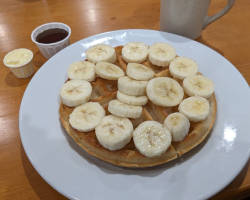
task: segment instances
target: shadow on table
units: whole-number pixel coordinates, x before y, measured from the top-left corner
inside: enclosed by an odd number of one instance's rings
[[[221,50],[216,47],[212,45],[201,36],[200,37],[196,39],[196,41],[201,43],[209,47],[217,52],[223,56],[224,56],[224,54]]]
[[[5,82],[8,86],[13,87],[18,87],[28,84],[31,79],[34,76],[32,75],[31,77],[27,78],[19,78],[15,77],[15,76],[10,70],[5,77]]]
[[[41,200],[68,200],[56,191],[44,181],[41,177],[36,171],[31,164],[26,155],[22,146],[21,147],[21,153],[22,163],[26,176],[28,179],[29,183],[32,187],[35,192],[39,198]]]
[[[37,71],[47,60],[40,52],[41,51],[37,50],[34,54],[33,64],[35,65]]]

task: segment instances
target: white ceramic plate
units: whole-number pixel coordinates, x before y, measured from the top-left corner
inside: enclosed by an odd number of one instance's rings
[[[92,200],[107,199],[111,200],[116,199],[122,200],[133,199],[155,200],[176,199],[180,200],[193,199],[204,199],[212,196],[231,182],[244,166],[250,155],[250,139],[249,135],[250,123],[250,95],[248,85],[241,75],[231,63],[215,51],[197,42],[172,34],[149,30],[121,30],[99,34],[82,40],[73,44],[61,51],[45,63],[29,83],[22,100],[19,117],[19,124],[22,143],[26,153],[33,166],[44,179],[56,190],[71,199],[85,199]],[[162,166],[143,170],[133,170],[116,167],[105,163],[89,156],[75,144],[65,133],[60,124],[58,112],[59,104],[59,91],[67,76],[67,69],[72,62],[84,59],[86,48],[98,43],[105,43],[113,46],[122,45],[130,41],[140,41],[150,44],[157,42],[166,42],[175,47],[178,55],[186,56],[196,60],[202,73],[214,81],[218,107],[216,123],[208,140],[189,154],[178,160]]]

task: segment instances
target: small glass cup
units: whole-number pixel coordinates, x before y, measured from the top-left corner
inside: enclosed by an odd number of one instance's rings
[[[32,31],[31,36],[32,41],[36,44],[43,56],[48,59],[61,50],[69,45],[69,39],[71,35],[71,28],[67,25],[63,23],[57,22],[52,22],[50,23],[44,24],[39,26]],[[51,29],[55,29],[53,28],[58,28],[63,29],[68,32],[68,33],[67,37],[57,42],[51,43],[41,43],[36,40],[37,36],[41,33],[45,31]]]
[[[21,48],[13,50],[6,54],[3,60],[4,65],[10,69],[14,75],[18,78],[26,78],[30,76],[34,73],[33,58],[33,53],[31,50],[24,48]]]

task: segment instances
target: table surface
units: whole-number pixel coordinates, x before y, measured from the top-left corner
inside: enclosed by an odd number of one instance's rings
[[[35,27],[41,24],[54,21],[59,21],[70,25],[72,30],[71,43],[95,34],[107,31],[132,28],[151,29],[159,30],[160,0],[146,0],[142,1],[128,0],[76,0],[72,1],[62,0],[2,0],[0,8],[0,56],[2,60],[7,52],[13,49],[22,47],[31,49],[34,53],[34,62],[37,70],[41,67],[46,60],[39,52],[37,48],[32,42],[30,38],[30,34]],[[50,187],[39,175],[32,166],[24,152],[19,135],[18,120],[19,108],[23,94],[31,78],[23,79],[17,79],[1,62],[0,73],[0,172],[0,199],[42,199],[46,200],[55,199],[67,199]],[[237,0],[234,6],[229,13],[207,27],[202,33],[201,37],[196,40],[214,49],[232,62],[243,75],[249,84],[250,82],[250,58],[249,54],[250,44],[250,28],[249,24],[250,16],[250,1],[246,0]],[[233,199],[245,197],[250,194],[250,164],[249,161],[242,171],[232,183],[211,199]],[[227,0],[212,0],[209,11],[209,15],[214,14],[225,6]]]

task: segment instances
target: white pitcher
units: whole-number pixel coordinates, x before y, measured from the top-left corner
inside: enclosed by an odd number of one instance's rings
[[[201,30],[209,24],[225,14],[227,12],[228,12],[233,5],[235,0],[228,0],[227,6],[215,15],[211,16],[207,16],[208,8],[209,8],[210,0],[161,0],[160,21],[160,30],[163,31],[174,33],[188,37],[192,39],[198,38],[201,34]]]

